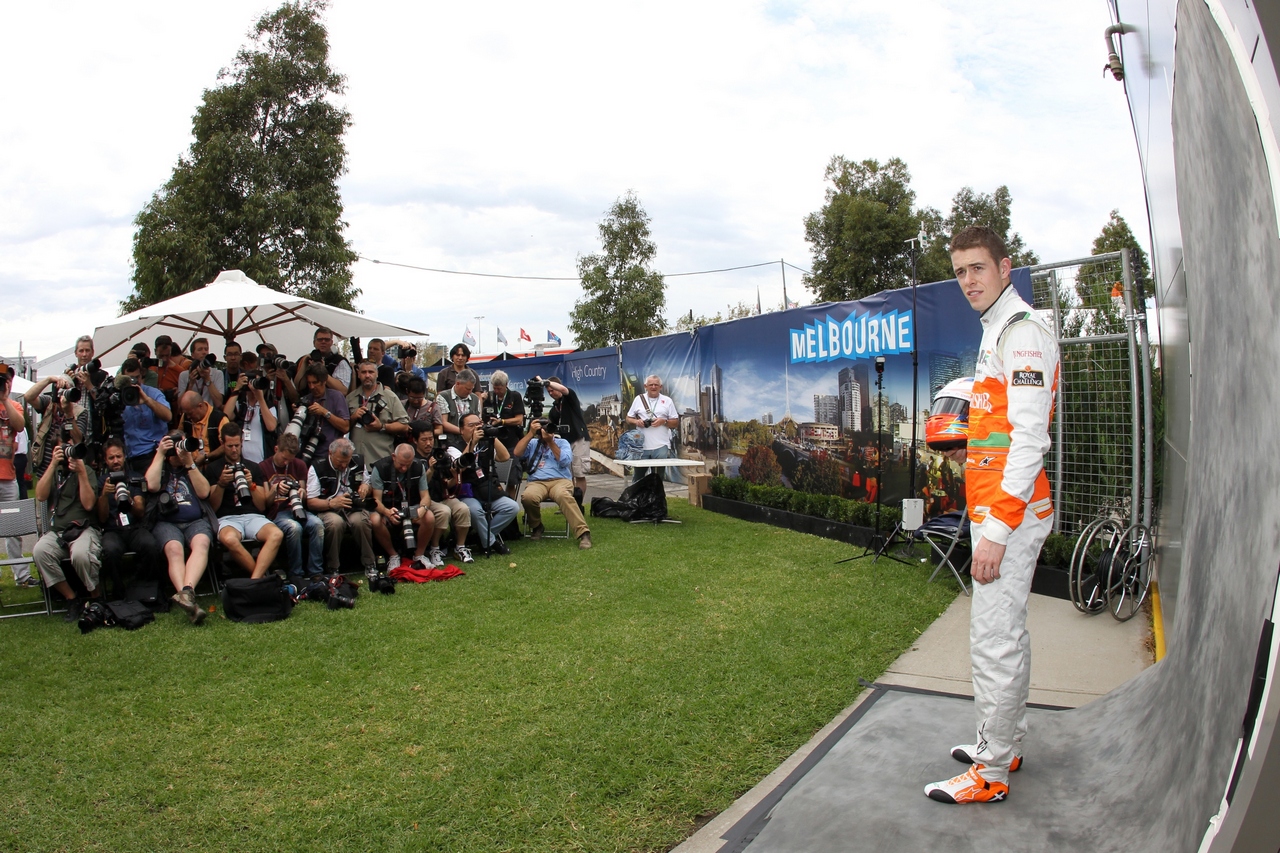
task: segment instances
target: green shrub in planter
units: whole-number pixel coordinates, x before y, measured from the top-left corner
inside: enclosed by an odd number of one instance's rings
[[[1039,562],[1044,565],[1057,567],[1065,569],[1069,567],[1070,561],[1075,544],[1076,538],[1056,533],[1050,533],[1046,539],[1039,557]]]
[[[712,479],[710,486],[713,495],[731,500],[746,501],[750,483],[740,478],[733,478],[722,476],[717,476]]]

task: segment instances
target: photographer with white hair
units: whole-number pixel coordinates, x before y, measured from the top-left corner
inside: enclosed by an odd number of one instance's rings
[[[637,396],[630,408],[626,419],[627,423],[640,428],[644,438],[644,446],[640,459],[663,459],[672,457],[672,428],[679,427],[679,415],[673,400],[662,392],[662,382],[659,376],[652,374],[645,379],[645,392]],[[639,480],[646,472],[644,468],[636,467],[633,476],[633,482]],[[659,472],[663,479],[667,479],[665,469]]]

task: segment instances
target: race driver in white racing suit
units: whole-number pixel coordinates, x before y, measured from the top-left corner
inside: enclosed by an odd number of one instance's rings
[[[1010,285],[1011,261],[1002,239],[988,227],[970,226],[952,237],[952,263],[960,286],[972,307],[980,313],[983,334],[970,403],[968,441],[965,462],[966,496],[973,546],[970,642],[977,729],[976,743],[954,747],[951,756],[972,766],[966,773],[925,787],[928,797],[946,803],[998,802],[1007,797],[1009,773],[1021,767],[1030,671],[1030,640],[1025,624],[1031,583],[1039,551],[1053,524],[1053,509],[1042,457],[1050,446],[1049,431],[1059,366],[1056,338]]]

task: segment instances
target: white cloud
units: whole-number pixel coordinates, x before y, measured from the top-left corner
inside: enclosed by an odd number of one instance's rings
[[[890,5],[876,3],[404,4],[334,0],[328,14],[333,66],[349,78],[344,103],[354,116],[343,188],[350,239],[366,257],[432,267],[512,274],[573,276],[576,256],[597,250],[596,224],[617,197],[634,188],[652,219],[658,269],[671,273],[783,259],[807,268],[802,218],[823,204],[822,171],[831,156],[906,160],[920,202],[945,210],[962,185],[986,192],[1007,183],[1014,197],[1014,226],[1046,261],[1081,255],[1116,206],[1140,235],[1147,233],[1140,178],[1122,87],[1101,75],[1105,4],[986,3],[980,10],[956,0]],[[61,350],[81,331],[108,321],[129,289],[132,217],[163,182],[186,145],[201,93],[232,60],[265,2],[236,0],[198,7],[125,0],[117,4],[28,4],[10,11],[0,69],[13,81],[0,141],[8,155],[0,166],[0,287],[38,302],[0,315],[0,352]],[[578,293],[575,283],[462,278],[362,263],[355,267],[361,310],[416,326],[453,343],[480,314],[488,350],[499,325],[511,340],[522,325],[540,342],[549,328],[569,342],[568,311]],[[670,281],[668,314],[713,313],[739,301],[779,304],[782,278],[777,267]],[[798,274],[788,270],[788,293],[803,297]]]

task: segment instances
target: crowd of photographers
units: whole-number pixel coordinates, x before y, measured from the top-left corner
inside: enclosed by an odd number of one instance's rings
[[[333,331],[317,328],[312,351],[293,362],[267,343],[248,351],[229,341],[219,362],[205,337],[193,340],[188,355],[167,335],[135,345],[114,377],[102,369],[88,335],[76,341],[76,366],[36,382],[24,395],[25,408],[8,400],[8,376],[0,373],[6,407],[0,419],[0,499],[10,499],[16,435],[31,436],[27,457],[37,500],[48,502],[52,521],[31,554],[44,583],[68,599],[67,621],[76,621],[87,597],[102,597],[102,577],[120,578],[124,554],[133,553],[137,576],[170,580],[173,600],[196,625],[206,617],[193,592],[206,570],[215,541],[227,555],[226,563],[258,579],[279,563],[295,584],[356,568],[343,563],[344,542],[375,589],[400,567],[424,570],[442,567],[450,549],[461,563],[474,562],[470,540],[486,553],[509,554],[503,534],[514,524],[522,502],[530,539],[542,538],[540,502],[555,501],[581,549],[592,545],[581,505],[590,456],[582,410],[575,393],[554,378],[530,380],[524,397],[510,390],[507,374],[496,370],[482,391],[465,345],[455,345],[433,400],[413,349],[401,345],[393,358],[382,340],[370,340],[363,356],[353,339],[354,360],[335,351]],[[14,573],[21,584],[34,585],[21,568]]]

